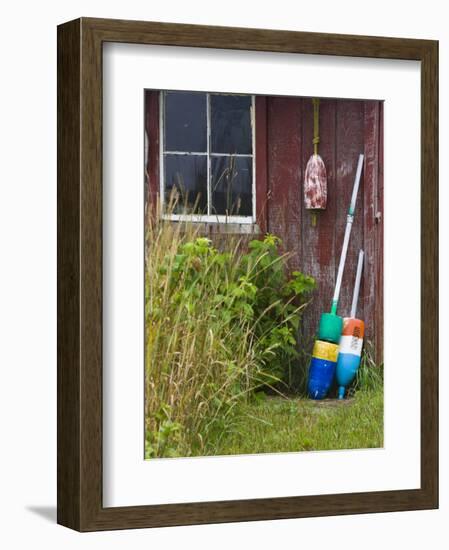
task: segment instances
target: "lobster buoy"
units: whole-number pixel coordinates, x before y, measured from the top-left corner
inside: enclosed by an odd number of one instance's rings
[[[351,383],[355,377],[361,361],[361,356],[363,344],[364,328],[364,321],[354,318],[345,318],[343,324],[343,332],[340,341],[340,349],[337,362],[336,373],[338,388],[338,399],[344,399],[346,389]]]
[[[312,224],[316,225],[316,211],[326,209],[327,201],[327,175],[325,165],[323,159],[318,153],[318,145],[320,140],[319,135],[319,99],[313,98],[314,116],[314,139],[313,137],[314,154],[310,157],[306,166],[304,180],[304,203],[305,209],[312,210]]]
[[[350,317],[343,320],[343,329],[340,341],[340,347],[336,371],[336,376],[338,387],[338,398],[343,399],[345,395],[346,389],[355,377],[361,361],[361,357],[365,326],[362,320],[355,318],[359,294],[362,270],[363,269],[364,251],[360,250],[359,255],[352,303]]]
[[[318,337],[321,340],[338,344],[340,340],[341,335],[343,326],[343,318],[338,315],[334,313],[323,313],[320,318]]]
[[[314,154],[310,157],[306,167],[305,173],[304,194],[304,203],[306,209],[317,210],[322,210],[326,209],[327,201],[327,175],[325,165],[322,157],[318,154]]]
[[[311,399],[319,400],[324,398],[329,391],[335,376],[339,346],[336,344],[319,340],[316,340],[313,348],[312,357],[309,369],[308,386],[308,394]]]

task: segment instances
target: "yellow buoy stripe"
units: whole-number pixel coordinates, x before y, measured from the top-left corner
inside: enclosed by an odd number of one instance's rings
[[[339,348],[338,344],[334,344],[332,343],[319,340],[316,340],[312,352],[312,356],[316,358],[335,362],[337,361]]]

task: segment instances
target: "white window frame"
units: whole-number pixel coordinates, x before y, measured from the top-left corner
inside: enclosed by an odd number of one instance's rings
[[[255,105],[255,95],[251,95],[251,106],[250,112],[252,135],[252,155],[246,154],[236,154],[231,156],[240,157],[252,157],[252,184],[251,188],[252,196],[252,216],[246,216],[206,214],[167,214],[164,212],[165,206],[165,192],[164,153],[181,154],[189,156],[207,156],[207,198],[208,212],[211,206],[210,169],[211,160],[210,145],[210,95],[249,95],[251,94],[230,94],[218,92],[199,92],[206,93],[207,109],[207,149],[205,153],[177,151],[164,151],[164,144],[165,124],[164,115],[165,110],[164,99],[164,93],[167,91],[179,91],[177,90],[165,90],[159,92],[159,161],[161,218],[176,221],[187,221],[197,223],[222,223],[245,224],[256,224],[256,128]],[[214,153],[213,156],[230,156],[232,155]]]

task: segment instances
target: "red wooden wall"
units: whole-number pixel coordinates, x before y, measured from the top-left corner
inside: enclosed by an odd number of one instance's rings
[[[349,315],[359,248],[365,250],[365,261],[357,316],[366,322],[366,340],[371,340],[375,346],[377,360],[382,361],[383,319],[383,185],[382,156],[383,146],[382,103],[377,101],[335,100],[320,100],[320,137],[319,152],[326,164],[328,183],[328,195],[327,210],[318,213],[316,226],[312,225],[311,212],[304,209],[303,198],[303,182],[306,163],[313,151],[313,109],[311,99],[280,97],[268,97],[266,101],[267,141],[266,170],[267,176],[267,230],[282,238],[286,249],[294,253],[290,267],[314,276],[318,284],[311,303],[303,317],[304,344],[310,347],[322,312],[329,311],[335,283],[349,203],[359,154],[364,152],[365,162],[341,292],[339,310],[340,315]],[[258,104],[257,109],[263,108],[263,104]],[[258,165],[258,173],[263,169]]]
[[[313,109],[311,99],[288,97],[271,97],[257,96],[256,101],[256,210],[257,220],[262,232],[270,231],[283,240],[284,248],[294,253],[290,266],[314,277],[318,284],[311,303],[303,317],[303,343],[310,352],[321,313],[329,310],[334,287],[356,167],[359,153],[365,153],[365,162],[341,292],[339,310],[341,316],[349,313],[359,248],[365,250],[365,261],[357,316],[366,322],[365,340],[373,341],[378,362],[382,360],[383,346],[383,174],[383,104],[377,101],[339,100],[320,100],[320,137],[319,152],[326,164],[328,183],[328,196],[327,209],[318,214],[316,226],[312,226],[311,213],[303,208],[303,182],[306,163],[313,151]],[[148,140],[147,177],[149,202],[155,205],[159,190],[159,92],[149,90],[146,95],[146,117],[145,124]]]

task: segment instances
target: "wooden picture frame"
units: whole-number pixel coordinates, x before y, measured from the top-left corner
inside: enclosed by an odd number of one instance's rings
[[[58,392],[58,493],[57,522],[78,531],[87,531],[290,518],[438,508],[438,41],[357,36],[115,20],[82,18],[58,26]],[[417,60],[421,63],[421,474],[421,489],[174,504],[104,508],[102,500],[102,46],[103,42],[114,42],[374,58]]]

